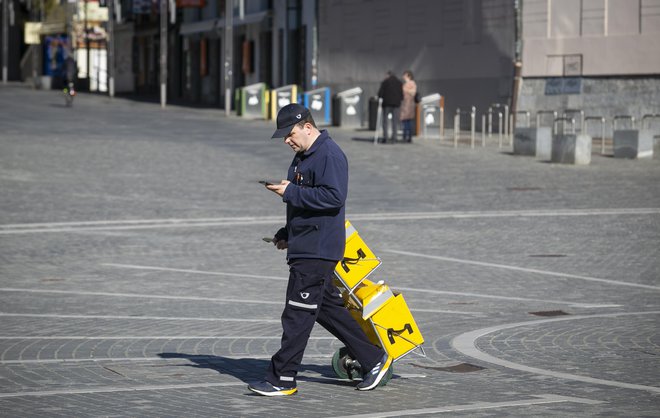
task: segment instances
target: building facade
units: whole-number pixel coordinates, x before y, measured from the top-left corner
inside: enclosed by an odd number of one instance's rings
[[[375,95],[387,70],[399,75],[412,69],[422,95],[438,93],[444,97],[446,121],[458,110],[469,111],[474,105],[478,118],[496,103],[534,115],[537,111],[579,109],[589,116],[633,115],[638,121],[644,114],[660,114],[660,0],[164,0],[170,4],[167,27],[167,100],[221,108],[225,102],[225,32],[227,1],[231,1],[232,18],[231,67],[233,88],[264,81],[270,89],[295,84],[300,92],[330,86],[332,93],[361,86],[365,99]],[[160,9],[158,0],[101,0],[101,8],[114,1],[114,75],[116,92],[158,96],[160,91]],[[40,3],[23,0],[9,0],[19,11],[16,26],[39,13],[27,6]],[[17,60],[27,64],[26,47],[18,48],[10,41],[10,78],[16,78]],[[21,32],[13,25],[9,31],[10,40],[20,38]],[[73,3],[78,9],[100,0],[79,0]],[[363,113],[367,114],[367,100],[363,100]]]
[[[523,80],[519,98],[519,109],[534,113],[545,110],[556,111],[560,114],[568,109],[584,111],[585,115],[604,117],[610,120],[616,116],[633,116],[638,122],[645,114],[660,114],[660,0],[522,0],[523,32],[522,74]]]

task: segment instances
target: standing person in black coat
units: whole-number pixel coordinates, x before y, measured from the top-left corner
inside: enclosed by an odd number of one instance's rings
[[[398,122],[400,118],[399,109],[403,99],[402,82],[389,70],[386,77],[381,84],[377,96],[383,99],[382,108],[383,106],[383,117],[382,121],[383,125],[383,134],[385,143],[395,143],[397,139]],[[392,134],[390,139],[388,139],[388,119],[391,119],[392,123]]]

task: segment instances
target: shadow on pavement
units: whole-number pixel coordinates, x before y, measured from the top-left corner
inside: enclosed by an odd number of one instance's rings
[[[374,138],[372,135],[370,138],[364,137],[352,137],[351,140],[361,142],[368,142],[373,144],[374,142]]]
[[[221,356],[209,355],[198,355],[190,354],[165,352],[167,353],[159,353],[158,356],[165,359],[184,359],[188,360],[192,363],[179,366],[214,370],[221,374],[230,375],[246,383],[263,380],[271,359],[240,358],[230,358]],[[316,365],[301,365],[299,373],[306,371],[310,371],[320,375],[320,377],[311,377],[298,375],[298,381],[311,381],[330,384],[354,386],[354,382],[338,379],[332,370],[332,366],[328,362],[328,366]]]

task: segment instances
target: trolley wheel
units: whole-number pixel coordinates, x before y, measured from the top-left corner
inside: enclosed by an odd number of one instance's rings
[[[353,358],[346,347],[342,347],[334,353],[332,360],[332,366],[335,373],[339,378],[352,380],[356,378],[361,378],[362,374],[361,367],[358,361]]]
[[[334,371],[339,378],[352,380],[363,377],[360,363],[351,356],[346,347],[342,347],[334,353],[332,360],[332,366]],[[391,379],[393,375],[393,366],[390,367],[381,381],[378,386],[385,386]]]

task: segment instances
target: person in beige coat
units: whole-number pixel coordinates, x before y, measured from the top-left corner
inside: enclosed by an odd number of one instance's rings
[[[409,69],[403,73],[403,78],[404,82],[402,87],[403,91],[403,99],[401,103],[400,114],[400,118],[402,122],[403,132],[403,142],[412,142],[412,124],[416,114],[416,105],[415,98],[417,91],[417,86],[414,80],[413,74]]]

